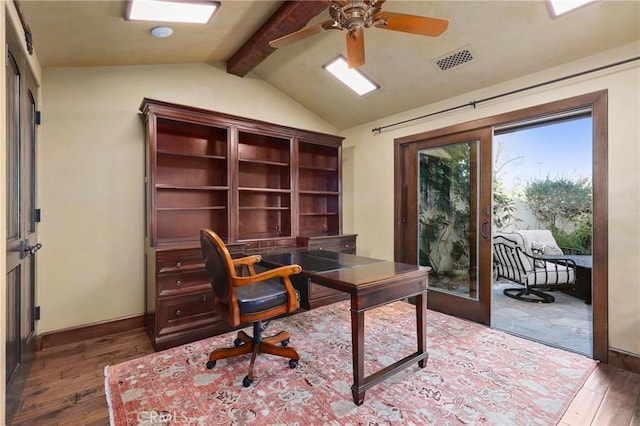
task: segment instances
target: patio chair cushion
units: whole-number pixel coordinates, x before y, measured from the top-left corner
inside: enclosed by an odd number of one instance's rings
[[[574,274],[575,274],[574,268],[568,268],[563,265],[560,265],[549,262],[545,262],[545,265],[541,268],[536,265],[536,269],[528,273],[527,278],[528,282],[533,284],[537,283],[562,284],[570,283],[574,282],[575,278]]]
[[[558,245],[550,230],[544,230],[541,229],[537,230],[515,230],[514,233],[520,235],[523,241],[522,246],[526,253],[530,255],[543,254],[548,255],[557,254],[562,255],[563,251]]]
[[[533,286],[537,283],[547,283],[547,285],[573,283],[575,278],[574,273],[575,275],[574,269],[548,262],[544,262],[545,264],[541,266],[537,264],[535,269],[530,269],[524,272],[515,268],[506,267],[502,269],[502,275],[506,278],[512,281],[524,284],[527,283]]]
[[[545,255],[561,255],[565,253],[561,250],[558,246],[554,245],[537,242],[533,241],[531,245],[532,252]]]

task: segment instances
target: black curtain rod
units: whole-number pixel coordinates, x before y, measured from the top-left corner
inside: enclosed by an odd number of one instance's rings
[[[636,56],[628,59],[595,68],[555,79],[503,93],[482,99],[473,101],[453,107],[445,109],[435,112],[420,116],[379,127],[373,128],[372,133],[379,134],[385,129],[430,117],[444,113],[449,112],[470,106],[474,108],[481,103],[493,100],[532,89],[548,85],[569,79],[582,76],[588,74],[635,61],[640,60],[640,56]]]

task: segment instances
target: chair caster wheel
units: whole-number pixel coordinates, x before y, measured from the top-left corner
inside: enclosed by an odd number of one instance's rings
[[[208,361],[206,364],[207,369],[213,369],[215,367],[216,363],[216,361]]]
[[[289,339],[286,339],[280,342],[281,346],[286,347],[289,343]]]
[[[289,367],[292,369],[296,368],[298,364],[298,360],[292,359],[290,359],[289,362]]]
[[[235,347],[241,346],[240,345],[244,342],[240,339],[238,338],[234,340],[234,343],[233,341]]]
[[[245,376],[242,382],[243,386],[245,387],[249,387],[252,383],[254,381],[250,380],[248,376]]]

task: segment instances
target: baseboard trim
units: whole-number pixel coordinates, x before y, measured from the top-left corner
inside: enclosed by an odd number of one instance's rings
[[[634,354],[627,352],[614,349],[609,349],[608,362],[609,365],[631,372],[640,374],[640,355]]]
[[[43,349],[71,343],[77,343],[88,339],[110,334],[132,330],[144,327],[144,315],[143,314],[126,317],[75,327],[48,332],[43,333],[37,337],[37,350],[39,351]]]

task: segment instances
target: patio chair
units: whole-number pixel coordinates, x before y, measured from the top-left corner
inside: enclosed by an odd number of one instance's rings
[[[530,245],[528,253],[526,249],[527,243],[519,233],[495,233],[493,239],[493,249],[494,265],[498,278],[502,277],[519,284],[524,287],[510,288],[504,289],[503,293],[507,296],[518,300],[537,303],[551,303],[555,301],[554,296],[539,290],[553,290],[572,289],[575,284],[575,262],[571,259],[554,256],[553,262],[545,260],[543,255],[534,255]]]

